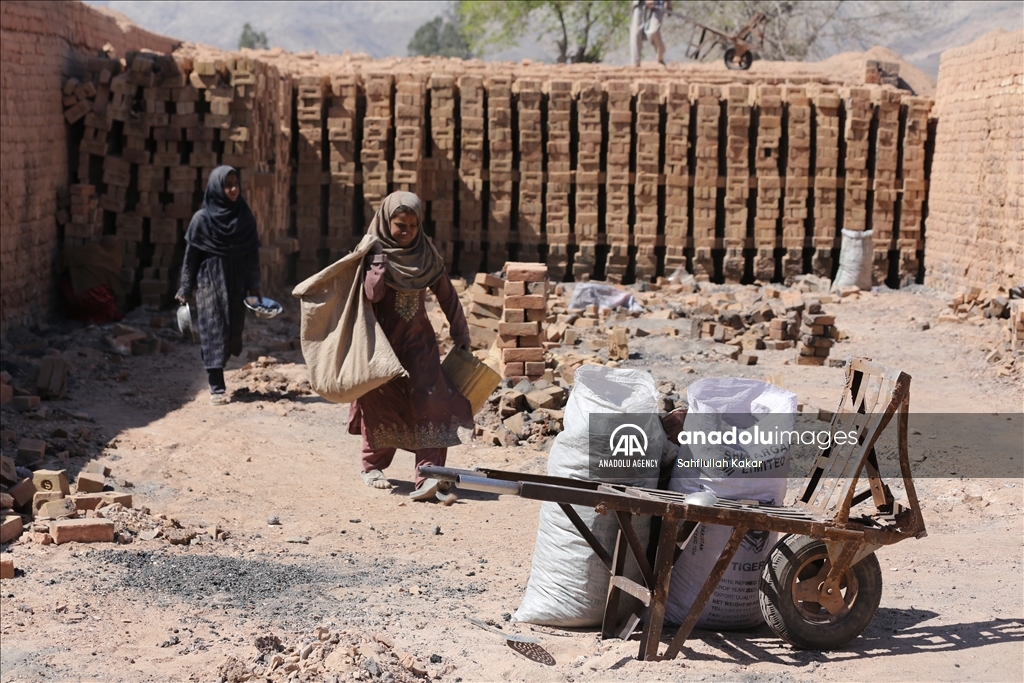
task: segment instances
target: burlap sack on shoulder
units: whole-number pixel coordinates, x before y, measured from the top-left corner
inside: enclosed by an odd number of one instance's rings
[[[391,347],[373,313],[372,306],[363,294],[363,259],[378,239],[368,233],[351,253],[296,286],[291,293],[301,300],[301,347],[309,372],[311,386],[316,393],[331,402],[348,403],[393,379],[407,374]]]

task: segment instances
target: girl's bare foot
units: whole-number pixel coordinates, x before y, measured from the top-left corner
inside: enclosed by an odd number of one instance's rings
[[[361,472],[361,478],[367,486],[378,489],[389,489],[393,487],[381,470],[372,470],[370,472]]]

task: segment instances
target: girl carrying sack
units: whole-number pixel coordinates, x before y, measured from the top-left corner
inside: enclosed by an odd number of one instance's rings
[[[363,295],[363,259],[372,250],[379,238],[367,233],[351,253],[296,286],[291,293],[301,300],[301,348],[309,371],[312,390],[327,400],[338,403],[349,403],[396,377],[407,374],[392,349],[374,315],[372,306]]]

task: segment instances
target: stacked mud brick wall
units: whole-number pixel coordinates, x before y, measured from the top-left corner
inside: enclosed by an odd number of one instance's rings
[[[82,193],[73,201],[69,194],[69,128],[64,118],[63,85],[68,78],[84,78],[91,58],[97,56],[106,44],[118,54],[145,48],[168,53],[177,47],[177,41],[132,27],[123,30],[114,18],[76,2],[6,2],[0,3],[0,192],[0,327],[27,323],[49,312],[56,297],[55,278],[51,276],[59,252],[60,236],[56,219],[58,195],[62,196],[70,217],[72,203],[81,221],[96,208],[88,203],[98,200]]]
[[[920,193],[903,193],[902,216],[894,208],[912,177],[923,173],[929,102],[878,86],[712,84],[603,76],[569,81],[551,77],[551,67],[504,72],[501,65],[477,65],[475,73],[450,73],[467,65],[454,60],[400,61],[397,68],[381,70],[378,62],[311,62],[181,49],[173,57],[135,52],[108,86],[114,111],[145,101],[145,115],[116,124],[121,114],[87,117],[77,183],[91,185],[124,244],[127,283],[133,271],[142,302],[156,305],[173,293],[185,222],[198,205],[212,163],[230,163],[243,170],[243,185],[261,225],[270,287],[311,275],[351,249],[387,193],[401,189],[419,193],[425,204],[425,230],[436,240],[453,272],[497,271],[509,259],[547,263],[551,277],[601,278],[616,282],[653,279],[683,266],[701,279],[731,282],[786,279],[808,271],[831,276],[841,229],[878,230],[876,262],[885,264],[910,237],[903,279],[914,281],[920,241]],[[887,265],[878,269],[878,283],[893,276]],[[161,74],[151,86],[142,82],[151,71]],[[136,175],[142,195],[133,201]]]
[[[386,193],[407,188],[424,198],[425,227],[456,274],[496,271],[508,260],[546,263],[552,279],[593,277],[625,282],[669,274],[682,266],[701,279],[730,282],[783,279],[804,272],[832,275],[843,229],[874,230],[876,280],[897,284],[918,278],[934,124],[930,101],[884,85],[850,85],[813,73],[778,76],[679,67],[665,70],[497,63],[440,59],[391,59],[270,51],[217,52],[128,29],[81,3],[3,3],[4,95],[3,321],[24,320],[51,307],[54,260],[60,246],[112,234],[123,241],[128,303],[168,303],[174,290],[187,221],[200,204],[206,178],[215,164],[235,164],[260,226],[265,285],[270,292],[320,269],[353,247]],[[17,71],[34,60],[46,67]]]
[[[1011,286],[1024,282],[1024,31],[996,31],[967,46],[942,53],[934,113],[938,119],[929,191],[925,250],[926,284],[947,291],[977,287],[983,290]]]

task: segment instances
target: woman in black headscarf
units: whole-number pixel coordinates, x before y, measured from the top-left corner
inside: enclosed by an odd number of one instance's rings
[[[203,361],[208,373],[212,403],[219,404],[227,401],[223,369],[229,357],[239,355],[242,349],[242,334],[245,316],[244,301],[246,294],[260,296],[259,242],[255,218],[241,193],[239,175],[231,166],[220,166],[211,173],[205,192],[203,206],[193,217],[186,234],[187,244],[177,299],[183,304],[195,290]]]

